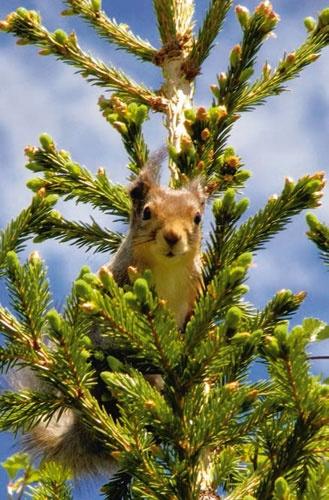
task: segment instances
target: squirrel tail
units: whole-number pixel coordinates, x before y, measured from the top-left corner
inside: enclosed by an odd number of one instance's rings
[[[95,475],[101,473],[114,474],[117,469],[116,463],[109,452],[95,436],[91,429],[87,427],[74,409],[67,409],[52,416],[50,420],[46,419],[40,421],[33,427],[22,434],[21,441],[23,449],[30,453],[32,457],[48,461],[56,461],[70,469],[74,477],[78,478],[83,475]],[[50,389],[40,383],[31,370],[25,368],[20,370],[12,371],[9,377],[9,384],[13,390],[20,390],[25,389],[42,391]]]
[[[115,462],[107,451],[88,428],[84,425],[76,414],[71,410],[67,410],[57,418],[54,416],[50,421],[44,422],[40,422],[32,429],[27,433],[22,436],[23,447],[35,457],[40,457],[45,460],[53,460],[59,462],[70,469],[75,477],[87,474],[112,473],[116,471]]]

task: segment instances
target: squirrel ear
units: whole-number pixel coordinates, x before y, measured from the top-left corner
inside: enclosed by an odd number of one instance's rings
[[[144,201],[149,191],[152,184],[151,180],[146,177],[143,172],[141,172],[134,182],[131,185],[129,191],[130,196],[133,202],[133,204],[138,203],[140,203]]]
[[[134,207],[137,208],[145,201],[147,195],[151,188],[159,185],[159,177],[160,167],[162,162],[167,155],[166,149],[162,148],[151,155],[145,165],[141,170],[136,178],[131,185],[129,191],[130,196],[133,202]]]
[[[187,189],[191,192],[198,198],[201,205],[203,206],[205,203],[207,199],[208,195],[205,184],[204,179],[201,177],[197,177],[190,181],[190,182],[187,187]]]

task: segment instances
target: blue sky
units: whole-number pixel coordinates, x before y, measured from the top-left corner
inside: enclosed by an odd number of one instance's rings
[[[0,34],[0,175],[2,190],[1,195],[0,228],[29,203],[31,195],[25,184],[31,173],[24,168],[24,147],[28,144],[37,144],[40,133],[49,132],[60,147],[69,150],[75,159],[95,172],[99,166],[104,166],[112,180],[124,182],[126,174],[125,165],[127,160],[117,135],[108,125],[98,111],[97,100],[102,90],[89,85],[69,67],[51,58],[39,57],[34,47],[17,47],[11,36]],[[230,141],[253,174],[246,191],[251,200],[250,215],[263,205],[271,194],[280,192],[285,176],[297,177],[319,170],[329,171],[328,137],[329,129],[329,48],[316,63],[306,69],[300,78],[288,85],[291,91],[272,99],[252,113],[246,114],[237,124]],[[255,266],[251,272],[249,283],[251,289],[249,297],[260,308],[278,289],[306,290],[309,296],[292,322],[297,323],[304,317],[313,316],[329,321],[328,276],[314,246],[305,236],[306,225],[303,214],[255,257]],[[0,19],[19,5],[41,11],[45,26],[53,30],[60,27],[68,31],[77,30],[81,46],[104,60],[120,67],[135,79],[155,88],[159,87],[161,81],[158,69],[135,60],[130,56],[99,40],[93,30],[78,20],[58,16],[64,7],[60,0],[0,0]],[[267,61],[274,66],[285,50],[290,51],[299,45],[305,36],[303,20],[306,15],[313,15],[329,4],[329,0],[274,0],[272,4],[282,19],[277,30],[277,37],[269,39],[261,51],[259,58],[261,63]],[[95,272],[107,257],[90,254],[55,243],[47,243],[37,247],[47,262],[55,304],[60,305],[80,267],[87,262]],[[226,69],[229,50],[240,38],[239,28],[232,11],[216,46],[206,63],[197,84],[195,103],[209,106],[211,96],[209,85],[215,82],[215,74]],[[130,25],[134,32],[146,38],[155,46],[159,44],[150,0],[103,0],[103,6],[108,15]],[[164,144],[165,134],[160,117],[153,116],[146,128],[146,134],[151,150]],[[91,213],[89,207],[70,204],[62,210],[68,218],[86,220]],[[320,218],[329,222],[328,188],[322,206],[317,212]],[[0,435],[0,459],[8,455],[9,440]],[[209,1],[197,0],[197,15],[199,20]],[[112,220],[98,213],[94,216],[103,224],[110,226]],[[312,352],[329,352],[329,345],[312,346]],[[314,372],[326,371],[325,362],[316,362]],[[4,478],[0,475],[0,499],[5,496]],[[252,9],[259,2],[246,0],[243,4]],[[0,291],[1,302],[7,302],[3,287]],[[81,490],[75,498],[84,498]]]

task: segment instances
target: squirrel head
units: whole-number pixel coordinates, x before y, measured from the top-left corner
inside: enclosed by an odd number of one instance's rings
[[[206,194],[199,179],[192,180],[186,187],[179,189],[172,189],[160,186],[158,179],[158,171],[152,166],[146,165],[130,187],[129,191],[132,202],[131,231],[133,251],[137,259],[147,260],[150,267],[157,262],[180,262],[184,259],[193,258],[200,254],[201,226],[206,198]]]

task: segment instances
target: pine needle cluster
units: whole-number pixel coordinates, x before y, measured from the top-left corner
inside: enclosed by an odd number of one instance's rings
[[[103,38],[145,62],[156,65],[164,73],[161,89],[150,89],[81,49],[75,34],[45,28],[38,12],[21,7],[0,22],[0,31],[14,35],[19,45],[35,45],[42,56],[52,56],[75,67],[84,79],[112,92],[111,96],[101,97],[98,104],[104,117],[121,138],[129,160],[129,174],[132,181],[150,158],[150,148],[143,135],[143,126],[151,111],[164,114],[166,120],[171,188],[179,188],[195,178],[201,178],[212,205],[212,227],[202,255],[203,289],[185,326],[179,330],[168,306],[155,292],[150,272],[132,273],[130,283],[121,288],[105,266],[96,275],[83,266],[61,311],[54,308],[45,265],[36,251],[24,262],[17,256],[30,238],[37,243],[51,238],[97,252],[115,253],[124,237],[119,231],[101,227],[93,218],[90,223],[67,220],[55,207],[58,198],[88,205],[128,223],[132,207],[127,187],[110,181],[103,167],[94,174],[73,160],[69,152],[59,149],[48,133],[40,136],[40,145],[26,147],[27,168],[38,175],[26,183],[33,193],[32,202],[0,234],[0,277],[6,281],[11,308],[0,307],[0,329],[5,341],[0,348],[0,369],[29,373],[37,382],[34,387],[7,390],[0,394],[0,430],[25,435],[73,411],[102,457],[117,468],[101,491],[106,499],[187,500],[225,498],[229,500],[327,498],[329,494],[328,443],[329,435],[329,389],[326,381],[311,374],[307,350],[310,342],[328,338],[328,326],[312,317],[290,330],[288,319],[302,303],[306,293],[281,290],[260,311],[246,300],[248,274],[254,255],[298,213],[319,206],[324,186],[324,173],[316,172],[294,181],[286,177],[281,194],[271,197],[262,209],[240,222],[250,202],[239,194],[250,176],[238,154],[226,143],[232,128],[243,112],[286,90],[286,83],[319,57],[321,51],[329,42],[329,8],[322,10],[317,19],[306,18],[307,39],[294,51],[284,54],[274,69],[265,63],[259,76],[254,73],[259,50],[273,32],[280,18],[268,0],[261,1],[253,12],[240,5],[234,9],[241,28],[241,41],[231,49],[227,70],[219,74],[209,93],[211,103],[208,108],[193,105],[193,85],[232,5],[232,0],[211,0],[203,21],[195,34],[193,0],[152,0],[162,44],[158,49],[106,15],[99,0],[64,0],[64,16],[80,16]],[[68,466],[44,459],[36,469],[26,454],[17,454],[3,464],[9,475],[12,495],[28,492],[35,500],[47,498],[72,499]],[[320,248],[325,262],[329,262],[329,229],[309,214],[309,235]],[[250,380],[249,373],[254,361],[264,363],[268,372],[267,380]]]

